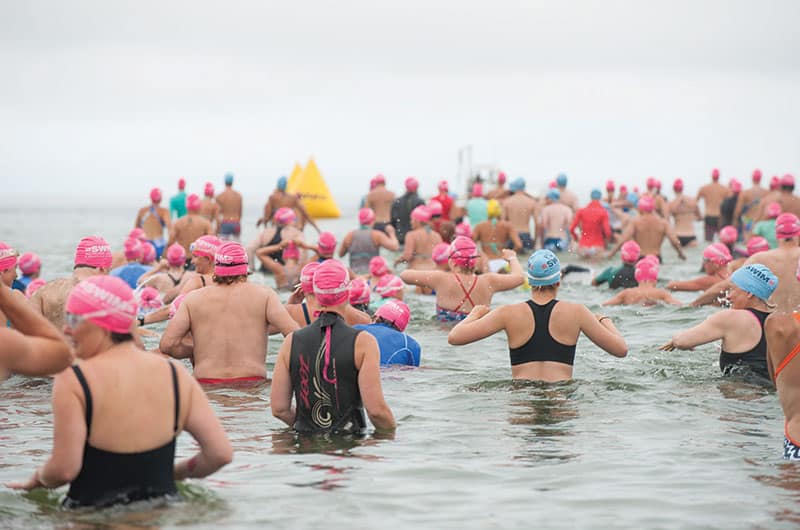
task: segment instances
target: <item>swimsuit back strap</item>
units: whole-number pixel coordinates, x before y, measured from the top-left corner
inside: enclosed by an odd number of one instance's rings
[[[201,274],[200,277],[202,284],[203,287],[207,286],[206,285],[206,280],[204,276],[204,275]]]
[[[73,364],[72,369],[82,388],[85,396],[86,419],[87,433],[87,441],[90,434],[93,410],[93,405],[91,393],[88,384],[80,367]]]
[[[179,417],[180,401],[178,381],[177,374],[175,366],[171,361],[167,360],[171,370],[172,379],[174,395],[174,425],[173,430],[175,435],[179,434],[178,433]]]
[[[791,351],[781,362],[776,368],[774,372],[774,379],[776,381],[779,374],[792,360],[800,351],[800,343],[798,343]]]
[[[157,211],[155,207],[151,205],[150,208],[150,212],[158,219],[162,229],[166,227],[166,224],[162,218]]]
[[[466,301],[469,301],[473,308],[475,305],[471,298],[471,294],[475,287],[478,279],[477,275],[473,275],[473,281],[468,291],[464,286],[460,278],[457,273],[453,273],[455,277],[458,284],[465,295],[457,306],[456,311],[460,311]]]
[[[311,325],[311,322],[307,306],[304,300],[301,304],[301,308],[302,308],[305,320],[307,325]]]

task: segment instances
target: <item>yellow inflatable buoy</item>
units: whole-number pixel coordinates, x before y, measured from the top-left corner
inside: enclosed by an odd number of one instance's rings
[[[312,157],[306,166],[298,176],[295,188],[293,192],[300,196],[302,203],[309,214],[314,218],[337,218],[341,216],[340,211],[334,200],[332,195]]]
[[[297,184],[299,179],[299,177],[303,170],[302,166],[296,161],[294,167],[290,174],[287,185],[286,192],[291,193],[296,193]]]

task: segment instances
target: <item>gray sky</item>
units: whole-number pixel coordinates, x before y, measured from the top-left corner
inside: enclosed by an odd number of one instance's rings
[[[608,177],[634,185],[652,174],[667,182],[680,175],[693,191],[716,165],[726,177],[746,177],[757,166],[768,176],[800,169],[800,60],[800,1],[750,1],[467,1],[207,2],[114,1],[54,2],[0,0],[0,179],[7,193],[22,195],[45,190],[60,194],[86,191],[147,196],[150,186],[160,185],[170,193],[178,176],[186,176],[194,192],[209,178],[218,186],[227,169],[237,174],[236,185],[254,199],[267,195],[277,177],[312,154],[340,202],[366,190],[368,178],[381,171],[397,189],[408,174],[423,179],[423,192],[433,192],[436,179],[455,177],[459,147],[474,145],[473,161],[497,164],[513,176],[525,176],[532,188],[564,170],[582,193]]]

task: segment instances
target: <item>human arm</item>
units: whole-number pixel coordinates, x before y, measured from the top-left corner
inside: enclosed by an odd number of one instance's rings
[[[293,390],[291,381],[290,370],[290,357],[293,335],[290,333],[285,339],[279,350],[273,371],[270,398],[270,405],[272,414],[275,418],[279,419],[291,427],[295,424],[296,410],[292,403],[292,394]]]
[[[510,264],[510,270],[508,274],[488,273],[484,275],[488,280],[493,291],[503,291],[516,288],[524,283],[524,275],[520,264],[515,252],[509,249],[502,249],[502,257]]]
[[[569,226],[569,232],[573,240],[577,241],[581,238],[576,231],[576,229],[580,222],[581,216],[580,211],[575,215],[573,216],[572,221]]]
[[[718,282],[710,287],[701,295],[689,304],[693,307],[697,307],[712,304],[726,291],[730,288],[732,284],[729,279],[725,279]]]
[[[344,237],[340,245],[339,252],[339,258],[343,257],[347,254],[352,243],[353,235],[353,231],[349,231]]]
[[[193,348],[183,341],[184,337],[191,331],[191,319],[189,311],[189,302],[192,297],[188,296],[180,306],[174,317],[170,320],[161,338],[159,345],[160,351],[176,359],[186,358],[193,355]]]
[[[608,300],[605,301],[601,304],[604,306],[609,306],[620,305],[625,303],[625,294],[628,289],[625,289]]]
[[[408,231],[405,238],[403,253],[394,260],[393,265],[397,265],[404,262],[407,263],[411,260],[414,254],[415,248],[415,235]]]
[[[676,291],[699,291],[703,290],[704,277],[700,277],[691,280],[675,281],[671,281],[666,285],[666,289]]]
[[[373,243],[378,246],[385,248],[391,251],[397,251],[399,248],[399,242],[396,237],[396,233],[392,225],[386,225],[386,232],[373,229],[372,234]]]
[[[257,222],[256,226],[258,227],[262,224],[266,226],[269,222],[272,217],[273,212],[271,196],[265,203],[262,216]]]
[[[726,328],[725,324],[728,311],[722,311],[707,318],[699,324],[687,330],[679,332],[673,336],[671,340],[664,344],[659,349],[663,351],[671,351],[675,349],[688,350],[700,345],[724,338]]]
[[[606,257],[609,258],[613,257],[620,249],[623,244],[634,237],[635,233],[635,222],[630,220],[625,226],[621,234],[618,242],[607,255]]]
[[[396,430],[396,422],[391,409],[385,400],[381,385],[380,370],[380,353],[378,344],[375,338],[369,333],[363,331],[356,336],[355,345],[355,357],[358,374],[358,384],[361,396],[362,402],[371,422],[379,432],[392,431]]]
[[[624,338],[614,324],[611,318],[607,316],[594,314],[587,308],[581,304],[572,304],[576,309],[575,313],[570,312],[579,319],[581,332],[595,344],[608,353],[617,357],[626,357],[628,348]]]
[[[798,323],[791,314],[781,312],[772,314],[765,320],[764,331],[767,341],[767,365],[771,381],[775,382],[775,367],[780,365],[783,361],[798,343]]]
[[[671,224],[667,220],[662,220],[665,226],[665,233],[670,242],[677,252],[680,259],[686,261],[686,256],[683,251],[678,238]]]
[[[320,230],[314,220],[307,211],[301,201],[298,199],[296,203],[295,207],[300,213],[303,218],[310,224],[311,224],[319,234]]]
[[[464,345],[472,343],[490,336],[499,331],[506,329],[506,321],[510,313],[509,306],[502,306],[490,311],[489,307],[484,305],[478,305],[473,307],[468,316],[454,327],[448,335],[448,343],[451,345]]]
[[[433,288],[436,290],[437,280],[441,275],[441,271],[429,270],[423,270],[407,269],[400,273],[400,278],[407,284]]]
[[[508,221],[504,221],[508,226],[509,233],[509,237],[512,242],[514,251],[517,252],[522,250],[523,246],[519,235],[512,225]]]
[[[265,312],[265,316],[267,325],[272,325],[279,330],[285,336],[299,328],[298,324],[289,314],[281,302],[277,294],[274,290],[265,287],[268,291]]]

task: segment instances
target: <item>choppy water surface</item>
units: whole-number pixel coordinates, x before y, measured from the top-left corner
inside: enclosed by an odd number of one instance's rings
[[[433,300],[412,294],[407,297],[414,314],[409,330],[423,345],[422,368],[383,370],[384,391],[400,425],[394,438],[338,439],[299,439],[269,414],[269,386],[252,389],[212,389],[208,393],[237,451],[233,463],[207,480],[188,481],[182,485],[183,503],[86,513],[63,512],[58,505],[64,490],[23,495],[0,486],[0,526],[11,528],[189,527],[196,528],[282,528],[333,527],[504,528],[534,525],[541,528],[607,527],[620,528],[795,528],[800,521],[800,471],[782,460],[782,415],[773,389],[719,376],[717,346],[705,346],[689,352],[661,352],[656,349],[676,331],[697,323],[714,310],[666,307],[606,309],[627,338],[630,354],[624,359],[611,358],[585,339],[579,341],[574,381],[558,384],[511,382],[505,337],[497,336],[466,347],[449,347],[445,329],[433,321]],[[1,239],[43,256],[46,279],[69,273],[74,245],[83,234],[98,233],[119,249],[135,215],[135,204],[123,209],[0,210]],[[24,479],[48,457],[52,441],[49,381],[15,376],[0,385],[0,483]],[[568,277],[560,293],[562,299],[585,302],[595,312],[610,291],[586,287],[583,277]],[[688,263],[679,263],[673,251],[665,246],[662,279],[695,276],[701,250],[690,249]],[[350,214],[341,220],[321,222],[340,236],[354,223]],[[255,235],[254,223],[259,207],[247,209],[244,241]],[[496,295],[495,305],[523,300],[527,293],[518,291]],[[179,437],[178,457],[190,456],[195,448],[189,435]],[[281,340],[270,341],[269,370]],[[269,283],[272,279],[255,275],[254,281]],[[693,295],[677,295],[688,302]]]

